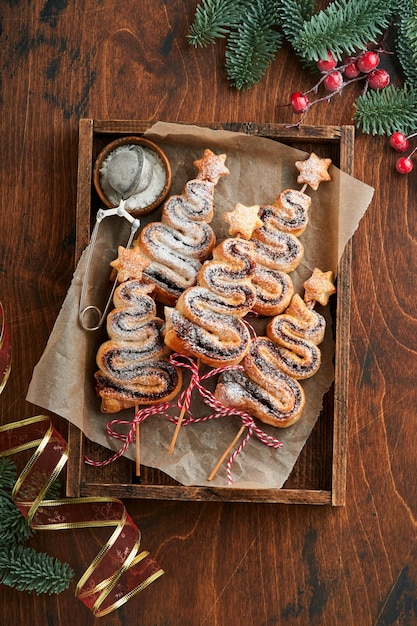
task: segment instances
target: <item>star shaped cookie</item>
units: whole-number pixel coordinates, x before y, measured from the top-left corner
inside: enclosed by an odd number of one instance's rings
[[[217,155],[209,149],[205,149],[204,156],[200,159],[193,162],[199,171],[197,178],[199,180],[206,180],[216,184],[221,176],[227,175],[230,173],[227,167],[225,166],[226,154]]]
[[[260,209],[260,205],[255,205],[248,207],[239,203],[237,203],[234,210],[223,214],[223,219],[230,224],[229,233],[232,236],[239,235],[245,239],[250,239],[254,230],[255,230],[263,225],[263,221],[259,218],[258,213]]]
[[[321,182],[332,180],[328,171],[328,169],[333,161],[329,158],[320,158],[315,153],[311,153],[308,159],[301,161],[296,161],[295,164],[300,173],[297,178],[297,182],[303,184],[308,184],[313,190],[317,190],[320,183]]]
[[[311,276],[303,285],[305,290],[304,299],[305,303],[318,301],[317,302],[324,306],[328,304],[329,297],[336,292],[336,289],[333,282],[333,274],[331,271],[323,272],[319,269],[315,268]]]
[[[118,274],[117,278],[119,282],[124,282],[130,279],[136,279],[141,280],[143,271],[151,262],[144,256],[139,247],[135,247],[127,249],[122,246],[118,246],[118,257],[109,264],[117,271]]]

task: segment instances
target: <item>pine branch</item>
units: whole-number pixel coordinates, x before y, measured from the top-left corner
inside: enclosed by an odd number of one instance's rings
[[[51,594],[58,594],[68,588],[74,575],[73,571],[67,563],[63,563],[44,553],[39,553],[35,550],[31,548],[22,546],[14,546],[0,548],[0,582],[21,591],[34,591],[38,594],[44,593]]]
[[[17,476],[16,467],[15,463],[10,459],[6,457],[2,457],[0,460],[0,489],[11,492],[13,488],[16,481]]]
[[[398,60],[401,66],[407,81],[412,87],[417,88],[417,4],[415,0],[397,0],[395,10],[398,17],[397,23],[396,51]]]
[[[11,493],[15,483],[17,475],[15,463],[8,458],[0,458],[0,546],[6,546],[26,541],[32,536],[33,532],[28,525],[24,517],[12,500]]]
[[[15,463],[7,458],[0,458],[0,546],[4,546],[26,542],[33,535],[33,531],[28,525],[26,520],[19,509],[14,503],[11,496],[12,490],[16,481],[17,472]],[[61,489],[60,481],[56,480],[51,486],[46,495],[46,499],[55,499],[60,497]],[[36,487],[36,483],[32,487]],[[44,484],[42,479],[41,484]]]
[[[260,80],[275,57],[276,53],[282,44],[283,38],[281,33],[274,29],[279,19],[278,14],[278,3],[273,0],[256,0],[248,8],[244,17],[238,26],[236,31],[230,34],[226,49],[226,70],[228,78],[237,89],[245,90],[250,88]]]
[[[245,3],[240,0],[202,0],[202,4],[197,6],[194,21],[190,28],[187,37],[191,45],[196,46],[205,47],[214,42],[218,38],[225,38],[240,20]]]
[[[357,122],[357,126],[364,134],[381,135],[385,134],[389,135],[396,131],[398,131],[408,134],[417,128],[417,89],[399,89],[390,84],[387,88],[381,91],[368,91],[357,99],[354,105],[356,109],[353,119]]]
[[[291,45],[298,36],[303,27],[305,22],[311,19],[313,15],[316,11],[315,6],[316,5],[315,0],[281,0],[278,8],[282,29],[287,40]]]
[[[27,523],[26,520],[20,511],[15,505],[11,499],[11,496],[1,494],[0,497],[0,546],[8,546],[27,541],[34,533]]]
[[[312,16],[310,20],[306,21],[293,42],[294,48],[301,57],[315,61],[326,57],[328,49],[339,61],[344,53],[352,53],[359,49],[365,48],[370,42],[375,42],[389,25],[391,16],[391,5],[390,0],[336,0],[325,9]]]

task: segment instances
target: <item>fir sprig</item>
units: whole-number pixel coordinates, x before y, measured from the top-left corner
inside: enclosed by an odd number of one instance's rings
[[[28,540],[34,533],[27,523],[26,520],[20,511],[13,502],[10,495],[2,494],[0,496],[0,546],[9,546],[13,544],[22,543]]]
[[[283,32],[287,40],[291,42],[298,38],[301,31],[306,21],[310,20],[315,13],[315,8],[316,4],[314,0],[286,0],[279,3],[279,7],[278,10]]]
[[[327,8],[313,15],[310,20],[306,20],[291,44],[299,55],[307,59],[316,61],[327,56],[327,51],[331,50],[334,57],[340,61],[344,53],[352,53],[359,49],[364,48],[370,42],[375,42],[389,25],[391,16],[390,0],[340,0],[330,4]]]
[[[201,5],[197,6],[195,21],[188,36],[190,42],[194,45],[207,45],[219,37],[226,37],[226,72],[231,84],[238,89],[249,89],[261,79],[285,39],[293,48],[305,68],[317,71],[317,60],[327,57],[328,50],[338,62],[349,54],[356,54],[379,42],[389,27],[395,26],[397,31],[395,50],[406,79],[404,89],[396,88],[385,89],[381,92],[366,90],[354,103],[356,110],[354,119],[358,127],[366,134],[383,134],[398,130],[406,132],[415,132],[417,124],[415,112],[417,83],[417,0],[332,0],[324,10],[317,12],[315,0],[202,0]]]
[[[402,14],[399,20],[397,28],[397,33],[396,48],[397,56],[407,81],[412,87],[417,88],[417,7],[415,7],[415,14],[410,15]]]
[[[11,492],[16,481],[17,476],[16,467],[12,460],[6,457],[2,457],[4,458],[0,458],[0,490],[5,491]]]
[[[58,594],[67,589],[74,575],[73,571],[67,563],[62,563],[56,559],[44,553],[39,553],[31,547],[20,546],[4,546],[0,548],[0,582],[21,591],[34,591],[38,594],[44,593],[51,594]]]
[[[223,38],[230,33],[231,29],[240,21],[244,3],[240,0],[202,0],[202,4],[197,6],[194,22],[191,25],[187,37],[191,45],[205,47],[214,42],[219,38]]]
[[[390,85],[382,91],[368,91],[364,94],[358,97],[354,105],[356,109],[353,117],[357,124],[364,134],[381,135],[385,134],[389,135],[396,131],[400,131],[406,134],[411,132],[417,128],[417,89],[400,88]]]
[[[0,458],[0,546],[6,546],[27,541],[32,536],[33,532],[28,525],[24,517],[12,500],[11,493],[17,477],[16,466],[9,458]]]
[[[14,503],[11,495],[17,476],[16,466],[9,458],[0,458],[0,582],[19,590],[36,591],[36,593],[59,593],[67,588],[73,576],[73,572],[68,564],[59,561],[43,553],[39,553],[32,549],[19,545],[25,542],[33,535],[33,531],[20,511]],[[54,499],[59,496],[61,489],[59,481],[55,481],[51,486],[46,496],[47,499]]]
[[[237,30],[230,34],[226,50],[226,67],[227,75],[232,85],[239,89],[245,90],[250,88],[260,80],[275,57],[277,50],[281,47],[283,39],[282,34],[274,28],[279,20],[277,8],[279,4],[274,0],[256,0],[246,11],[245,19],[237,26]]]

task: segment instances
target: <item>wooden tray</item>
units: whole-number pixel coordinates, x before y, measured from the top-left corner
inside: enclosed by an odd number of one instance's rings
[[[109,451],[87,439],[77,427],[69,424],[70,457],[68,462],[66,491],[68,496],[111,496],[121,498],[136,498],[199,501],[260,502],[343,505],[345,501],[346,479],[346,456],[348,401],[348,378],[350,319],[350,283],[351,245],[349,242],[338,267],[337,294],[332,310],[332,314],[336,336],[335,359],[335,382],[324,398],[322,412],[288,479],[282,489],[246,489],[223,487],[188,487],[180,484],[159,470],[142,466],[140,480],[135,475],[135,463],[123,457],[105,467],[92,467],[84,463],[84,456],[88,455],[96,460],[108,458]],[[78,166],[75,263],[89,241],[91,229],[100,201],[92,185],[92,170],[95,159],[102,147],[119,136],[134,134],[141,135],[154,122],[81,119],[79,127],[79,159]],[[348,174],[353,174],[354,126],[338,126],[289,128],[278,124],[232,123],[202,124],[198,125],[270,138],[308,152],[314,151],[323,157],[330,157],[335,165]]]

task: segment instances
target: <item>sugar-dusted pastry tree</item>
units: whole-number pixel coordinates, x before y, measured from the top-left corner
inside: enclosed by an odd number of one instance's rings
[[[144,271],[145,275],[155,287],[155,298],[166,304],[174,304],[183,291],[195,284],[197,275],[202,263],[210,254],[215,244],[215,235],[210,225],[213,216],[214,198],[214,190],[220,178],[228,175],[229,171],[225,165],[226,155],[216,155],[210,149],[206,149],[202,158],[194,162],[198,170],[196,178],[187,182],[181,194],[171,196],[164,204],[160,221],[151,223],[144,227],[135,243],[150,262]]]
[[[119,246],[119,257],[112,264],[118,271],[119,285],[116,289],[113,297],[114,309],[108,314],[106,327],[109,339],[100,345],[96,358],[99,369],[95,376],[97,394],[101,397],[101,409],[103,413],[114,413],[128,408],[155,404],[172,399],[181,387],[181,377],[177,369],[170,364],[168,359],[169,349],[164,345],[163,333],[164,321],[157,316],[155,302],[151,296],[154,287],[142,277],[142,269],[148,262],[143,256],[139,262],[140,250],[133,248],[127,250]]]
[[[325,330],[325,318],[313,308],[316,302],[327,306],[329,296],[335,292],[331,272],[323,272],[316,268],[309,280],[304,283],[304,300],[299,294],[295,294],[285,312],[272,318],[268,325],[265,337],[258,337],[252,342],[249,352],[242,361],[243,369],[230,369],[221,374],[215,393],[217,399],[227,406],[243,410],[266,423],[281,428],[291,426],[301,417],[305,404],[305,394],[299,381],[313,376],[321,366],[321,355],[318,346],[323,341]]]
[[[96,360],[99,370],[95,374],[96,391],[101,400],[101,412],[106,413],[114,413],[134,406],[136,422],[135,432],[136,448],[136,474],[140,475],[139,421],[138,416],[139,407],[157,405],[170,400],[177,394],[181,387],[182,381],[181,371],[171,364],[168,359],[169,349],[165,346],[163,333],[164,321],[156,315],[156,305],[150,294],[155,288],[143,276],[143,270],[149,265],[149,261],[142,255],[140,248],[136,247],[126,249],[119,245],[118,258],[110,263],[116,272],[116,280],[119,284],[115,290],[113,298],[114,308],[107,316],[106,326],[109,339],[100,345],[97,353]],[[133,437],[133,429],[129,436]],[[127,440],[126,445],[131,442]]]
[[[290,426],[300,419],[306,402],[303,388],[299,381],[314,376],[321,364],[321,355],[318,345],[323,341],[325,330],[325,318],[313,309],[317,301],[324,306],[328,303],[329,296],[335,292],[332,271],[324,272],[316,268],[309,280],[304,283],[304,300],[297,292],[291,297],[290,302],[283,312],[274,316],[267,325],[266,336],[253,338],[247,352],[241,362],[242,367],[226,369],[220,376],[215,392],[216,399],[223,405],[249,414],[268,424],[281,428]],[[296,181],[302,185],[301,190],[285,190],[267,211],[258,213],[264,217],[262,226],[255,229],[251,236],[251,241],[264,243],[263,228],[272,221],[277,232],[286,232],[286,226],[279,226],[279,221],[293,223],[297,234],[303,232],[308,220],[309,197],[304,193],[308,186],[316,192],[321,182],[330,181],[329,168],[332,160],[320,158],[314,152],[306,159],[295,163],[299,173]],[[295,267],[301,260],[304,251],[293,234],[296,253],[289,267]],[[289,198],[294,198],[291,202],[284,202]],[[214,477],[215,471],[209,477]]]
[[[107,316],[106,325],[109,338],[99,347],[96,359],[99,370],[95,374],[96,391],[101,400],[101,412],[106,413],[115,413],[134,406],[136,427],[131,429],[125,440],[125,447],[136,437],[136,469],[140,472],[139,422],[148,415],[146,411],[139,414],[139,407],[163,407],[179,393],[182,381],[181,371],[168,360],[170,349],[164,341],[165,323],[156,313],[155,299],[165,303],[175,303],[181,293],[188,287],[194,284],[202,263],[211,252],[215,243],[215,235],[209,223],[213,216],[213,199],[214,189],[220,178],[230,173],[225,165],[226,155],[215,155],[210,149],[206,149],[201,159],[194,162],[198,170],[197,178],[187,181],[181,194],[169,196],[163,207],[161,221],[147,224],[131,247],[119,246],[117,258],[109,264],[113,267],[113,278],[118,285],[114,292],[113,300],[114,308]]]
[[[317,347],[324,337],[324,317],[312,310],[310,294],[308,306],[294,290],[289,274],[301,261],[304,250],[298,238],[307,227],[311,198],[305,193],[307,186],[316,191],[321,182],[330,180],[329,168],[332,160],[320,158],[314,152],[305,160],[295,162],[299,173],[297,180],[302,186],[301,190],[285,189],[271,205],[262,207],[256,205],[249,207],[237,203],[234,210],[223,215],[229,225],[229,234],[234,236],[227,239],[213,250],[213,259],[205,263],[198,274],[196,286],[186,290],[178,300],[175,308],[164,308],[167,325],[165,342],[173,351],[195,358],[200,362],[215,368],[224,368],[215,394],[221,405],[246,412],[276,426],[290,425],[300,417],[305,404],[304,393],[298,380],[313,375],[320,365],[320,353]],[[268,336],[254,338],[244,317],[251,311],[266,316],[276,315],[268,326]],[[330,278],[330,273],[326,273],[327,288],[334,291]],[[318,280],[318,269],[314,275],[314,283]],[[318,292],[318,299],[324,302],[323,296]],[[300,364],[298,371],[294,363]]]

